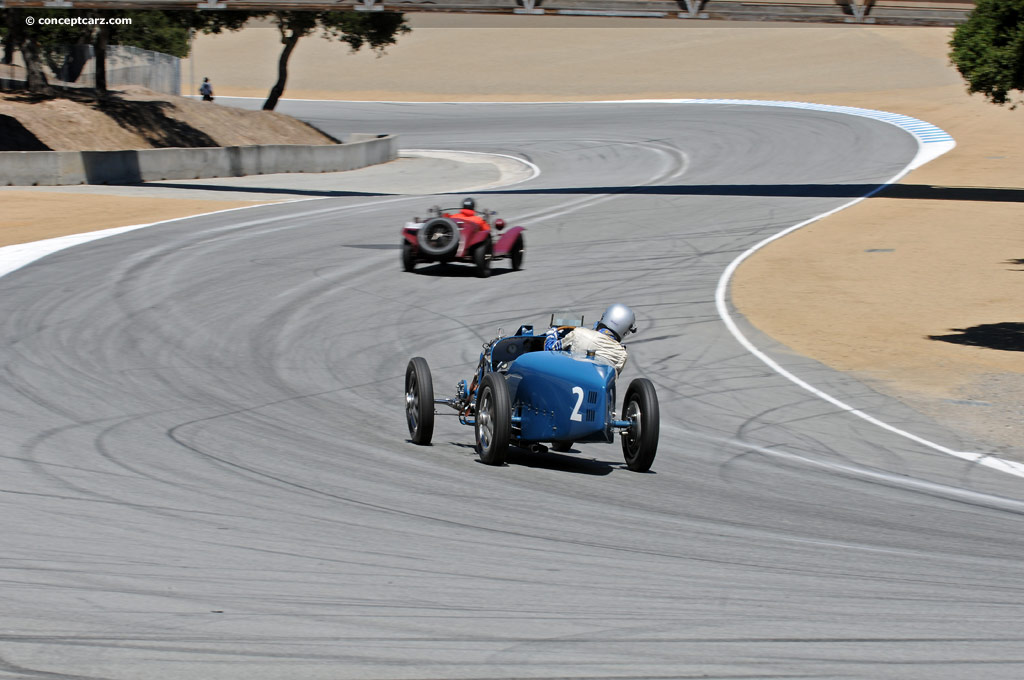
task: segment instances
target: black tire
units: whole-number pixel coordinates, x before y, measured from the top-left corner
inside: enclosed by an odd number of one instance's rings
[[[645,378],[637,378],[632,381],[627,389],[623,404],[622,419],[633,421],[630,429],[621,434],[621,443],[626,464],[629,469],[636,472],[647,472],[652,465],[657,451],[660,428],[660,415],[657,394],[651,381]]]
[[[473,261],[477,268],[477,276],[483,278],[489,277],[491,261],[492,247],[490,241],[484,241],[473,248]]]
[[[455,222],[449,219],[439,217],[428,221],[418,230],[417,242],[422,253],[430,257],[437,258],[449,257],[455,255],[459,245],[459,229]]]
[[[415,268],[415,259],[413,253],[413,248],[412,244],[405,240],[403,240],[402,247],[402,264],[405,272],[412,272]]]
[[[430,445],[434,426],[434,398],[431,374],[426,360],[420,357],[412,358],[407,367],[405,382],[407,424],[412,442],[419,445]]]
[[[504,375],[492,372],[486,374],[481,382],[477,396],[475,422],[476,447],[481,461],[489,465],[505,465],[509,444],[511,425],[511,413],[510,398]]]
[[[513,271],[521,270],[525,247],[524,238],[520,235],[510,251],[511,266]]]
[[[562,453],[570,451],[573,445],[573,441],[556,441],[551,443],[551,449],[556,452]]]

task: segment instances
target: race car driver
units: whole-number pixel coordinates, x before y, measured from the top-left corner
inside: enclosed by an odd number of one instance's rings
[[[478,214],[475,210],[475,200],[472,198],[465,198],[462,203],[462,207],[458,212],[451,214],[451,217],[458,219],[475,223],[479,225],[482,230],[489,230],[490,226],[482,215]]]
[[[593,329],[578,327],[567,329],[552,328],[547,331],[545,341],[545,350],[565,350],[582,353],[593,352],[595,356],[605,359],[614,366],[618,375],[626,364],[628,353],[622,342],[627,334],[636,332],[635,313],[627,306],[619,302],[608,307]]]

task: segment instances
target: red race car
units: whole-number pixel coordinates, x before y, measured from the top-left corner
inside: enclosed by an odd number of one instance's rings
[[[430,262],[468,262],[476,265],[478,277],[490,276],[491,261],[506,258],[510,259],[513,272],[521,268],[524,251],[524,227],[518,226],[505,230],[505,220],[492,218],[496,213],[492,211],[476,211],[474,199],[468,198],[463,201],[462,208],[442,209],[438,207],[430,208],[427,220],[416,218],[403,227],[402,256],[403,270],[412,273],[417,263]],[[496,237],[494,232],[504,232]]]

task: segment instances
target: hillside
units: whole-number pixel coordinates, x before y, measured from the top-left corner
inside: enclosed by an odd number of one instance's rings
[[[305,123],[275,112],[247,111],[177,96],[163,94],[132,86],[101,97],[88,90],[63,90],[51,98],[24,92],[0,92],[0,151],[79,151],[141,149],[149,148],[227,146],[262,144],[331,144],[337,141]]]

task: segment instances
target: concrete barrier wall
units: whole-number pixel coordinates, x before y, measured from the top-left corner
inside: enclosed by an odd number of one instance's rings
[[[345,171],[394,160],[398,152],[398,141],[395,135],[357,135],[345,143],[336,145],[256,145],[250,146],[67,152],[52,151],[0,152],[0,185],[30,186],[35,185],[127,184],[156,180],[209,178],[280,173]]]

